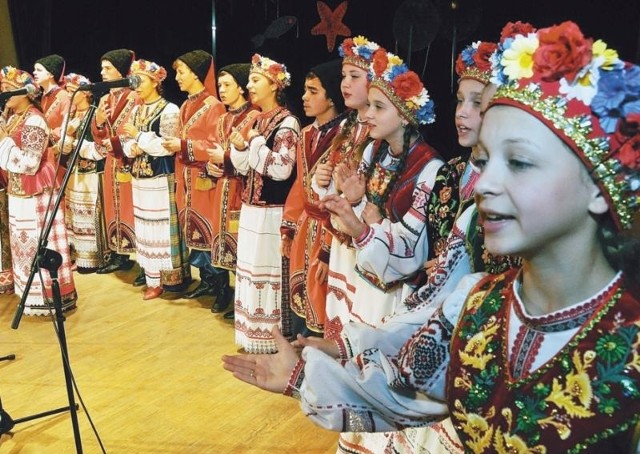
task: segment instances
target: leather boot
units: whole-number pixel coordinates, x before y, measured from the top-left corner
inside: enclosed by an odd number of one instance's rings
[[[116,254],[112,254],[110,261],[104,266],[96,270],[96,274],[106,274],[114,272],[120,270],[129,270],[133,267],[135,262],[125,255]]]
[[[214,297],[215,299],[211,307],[211,312],[216,313],[222,312],[227,309],[227,308],[234,298],[234,290],[229,285],[229,273],[225,271],[226,272],[213,275],[216,281]]]
[[[204,295],[209,296],[213,296],[215,292],[215,275],[207,273],[203,268],[200,268],[200,278],[201,280],[198,286],[193,290],[184,294],[183,297],[187,299],[194,299]]]
[[[134,280],[132,284],[135,287],[139,287],[145,285],[146,281],[146,278],[145,273],[143,268],[140,268],[140,272]]]

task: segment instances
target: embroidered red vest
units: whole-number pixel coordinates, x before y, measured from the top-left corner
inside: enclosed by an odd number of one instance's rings
[[[508,361],[508,315],[514,300],[513,285],[517,269],[498,276],[489,276],[478,284],[468,297],[452,339],[448,383],[449,408],[456,430],[468,452],[530,452],[534,453],[613,452],[611,447],[627,437],[640,418],[640,301],[624,288],[620,279],[603,294],[597,308],[572,339],[551,359],[538,369],[520,378],[512,378]]]

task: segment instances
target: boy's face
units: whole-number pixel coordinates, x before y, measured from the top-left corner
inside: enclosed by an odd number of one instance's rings
[[[221,102],[226,106],[233,108],[240,104],[244,104],[245,101],[243,97],[244,89],[238,85],[235,79],[229,73],[222,73],[218,78],[218,90]]]
[[[181,91],[189,93],[198,79],[191,69],[182,61],[178,60],[175,64],[174,68],[176,72],[175,79]]]
[[[333,102],[327,98],[326,91],[319,78],[306,78],[304,86],[304,93],[302,97],[304,111],[306,116],[311,118],[322,117],[333,108]]]
[[[482,94],[485,87],[481,82],[471,79],[465,79],[459,82],[456,100],[455,122],[459,144],[464,147],[472,147],[477,143],[481,124],[481,104]]]
[[[101,76],[104,81],[110,81],[119,79],[123,78],[123,77],[113,64],[108,60],[102,60],[101,65]]]
[[[487,110],[481,128],[477,163],[481,173],[475,187],[475,197],[485,235],[485,244],[489,252],[498,255],[517,255],[529,260],[538,259],[538,265],[544,263],[545,258],[553,261],[560,255],[570,256],[578,248],[594,242],[596,237],[597,220],[592,215],[606,213],[607,207],[597,186],[589,177],[584,166],[570,149],[551,130],[535,117],[519,108],[504,106],[494,106]]]

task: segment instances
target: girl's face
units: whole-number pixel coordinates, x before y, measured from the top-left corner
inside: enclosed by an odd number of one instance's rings
[[[366,107],[368,92],[368,88],[369,84],[366,71],[356,66],[349,64],[343,64],[342,69],[341,91],[343,96],[346,107],[358,110]]]
[[[14,109],[24,104],[27,99],[27,95],[16,95],[18,96],[13,96],[7,99],[5,106],[8,109]],[[0,92],[7,92],[20,89],[21,87],[17,88],[7,83],[0,83]]]
[[[89,101],[90,92],[86,91],[75,91],[79,88],[77,86],[67,85],[66,84],[65,89],[69,95],[70,99],[72,99],[72,104],[77,107],[83,104],[85,100]]]
[[[457,100],[455,115],[455,122],[459,144],[464,147],[471,147],[477,144],[481,125],[481,104],[482,94],[485,86],[481,82],[471,79],[464,79],[459,84],[456,96]]]
[[[391,101],[386,96],[382,91],[375,87],[369,88],[368,103],[368,107],[366,113],[366,119],[369,126],[369,134],[372,139],[380,139],[388,141],[402,137],[404,129],[402,126],[403,121],[399,111]]]
[[[247,89],[251,102],[257,106],[260,107],[267,103],[275,100],[276,92],[276,85],[265,76],[259,73],[251,72],[248,79]]]
[[[593,215],[607,212],[607,205],[596,184],[590,179],[584,166],[572,151],[548,128],[539,120],[521,109],[505,106],[495,106],[486,111],[480,135],[477,165],[481,172],[475,187],[475,197],[485,234],[485,244],[490,253],[501,255],[518,255],[526,260],[545,259],[556,261],[558,257],[569,257],[577,251],[596,241],[597,221]]]
[[[53,77],[40,63],[35,63],[33,74],[35,82],[41,85],[48,81],[54,82]]]
[[[144,101],[151,99],[157,92],[157,88],[158,82],[156,82],[148,76],[144,74],[138,74],[140,78],[140,84],[135,90],[139,97]]]

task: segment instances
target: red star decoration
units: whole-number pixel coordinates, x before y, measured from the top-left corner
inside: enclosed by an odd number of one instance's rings
[[[337,36],[343,36],[347,37],[351,35],[351,31],[342,21],[347,9],[347,1],[343,1],[333,12],[323,1],[317,1],[317,10],[321,20],[319,24],[315,25],[311,30],[311,35],[318,35],[322,34],[326,35],[327,45],[328,52],[332,52],[334,48]]]

